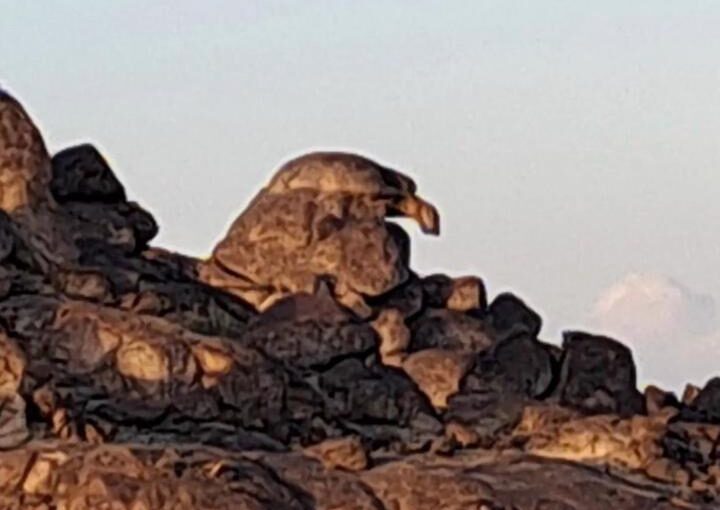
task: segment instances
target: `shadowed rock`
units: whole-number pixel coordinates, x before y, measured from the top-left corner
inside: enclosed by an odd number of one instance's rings
[[[518,333],[526,333],[534,337],[538,337],[542,325],[542,321],[539,315],[531,309],[518,297],[510,293],[504,293],[497,296],[490,305],[488,311],[488,320],[498,335],[505,337]]]
[[[720,378],[716,377],[710,380],[697,394],[694,398],[689,399],[689,405],[683,411],[683,417],[689,420],[720,424]]]
[[[111,203],[124,202],[126,198],[124,188],[111,169],[106,161],[94,146],[87,144],[66,149],[54,155],[52,159],[52,168],[53,176],[50,186],[53,196],[60,202],[74,201],[85,202],[100,202]]]

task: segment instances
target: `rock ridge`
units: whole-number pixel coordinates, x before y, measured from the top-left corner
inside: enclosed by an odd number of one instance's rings
[[[151,246],[159,227],[150,213],[133,200],[103,156],[92,144],[77,145],[49,155],[39,129],[18,101],[0,90],[0,509],[158,509],[493,510],[720,509],[720,377],[679,397],[654,386],[639,392],[632,352],[614,339],[579,331],[566,332],[560,346],[543,341],[541,317],[518,296],[506,292],[490,299],[481,276],[418,275],[410,266],[410,237],[392,218],[413,218],[425,234],[439,235],[440,217],[436,207],[419,195],[416,183],[404,174],[359,155],[334,152],[312,152],[283,164],[230,228],[206,261]]]

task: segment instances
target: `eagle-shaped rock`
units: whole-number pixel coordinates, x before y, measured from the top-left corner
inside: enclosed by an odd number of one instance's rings
[[[416,195],[416,184],[409,177],[358,155],[336,152],[317,152],[302,156],[283,165],[232,225],[226,236],[217,246],[201,273],[206,282],[238,295],[262,311],[284,296],[300,292],[312,292],[320,278],[331,279],[337,299],[360,315],[369,313],[363,297],[383,295],[408,279],[409,242],[406,233],[398,225],[385,221],[389,217],[408,217],[416,220],[425,234],[439,234],[439,217],[436,208]]]

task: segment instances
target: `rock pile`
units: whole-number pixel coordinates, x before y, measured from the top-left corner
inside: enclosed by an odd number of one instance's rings
[[[427,234],[439,233],[438,211],[417,195],[413,180],[363,157],[340,153],[313,153],[286,163],[240,216],[206,262],[148,246],[158,230],[152,215],[133,202],[101,154],[89,144],[68,148],[50,157],[37,128],[18,102],[2,92],[0,104],[0,508],[17,509],[373,509],[622,510],[720,507],[720,380],[678,398],[657,388],[637,391],[632,353],[615,340],[580,332],[567,332],[561,347],[541,341],[541,318],[517,296],[502,293],[490,302],[481,278],[415,274],[409,266],[409,240],[404,231],[387,217],[413,217]]]

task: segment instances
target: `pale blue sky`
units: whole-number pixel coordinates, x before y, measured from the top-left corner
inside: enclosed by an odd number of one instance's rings
[[[40,123],[53,150],[77,141],[93,141],[103,149],[132,196],[152,211],[162,225],[158,244],[204,255],[280,161],[309,148],[354,149],[414,175],[424,196],[437,203],[443,215],[443,236],[437,240],[416,239],[414,257],[416,268],[483,275],[492,294],[505,289],[515,289],[545,316],[547,339],[557,341],[560,329],[591,324],[589,314],[602,291],[634,271],[669,276],[695,292],[720,298],[720,1],[422,1],[44,1],[0,0],[0,81],[24,101]],[[663,368],[689,377],[704,377],[689,366]],[[677,350],[693,339],[677,338]]]

